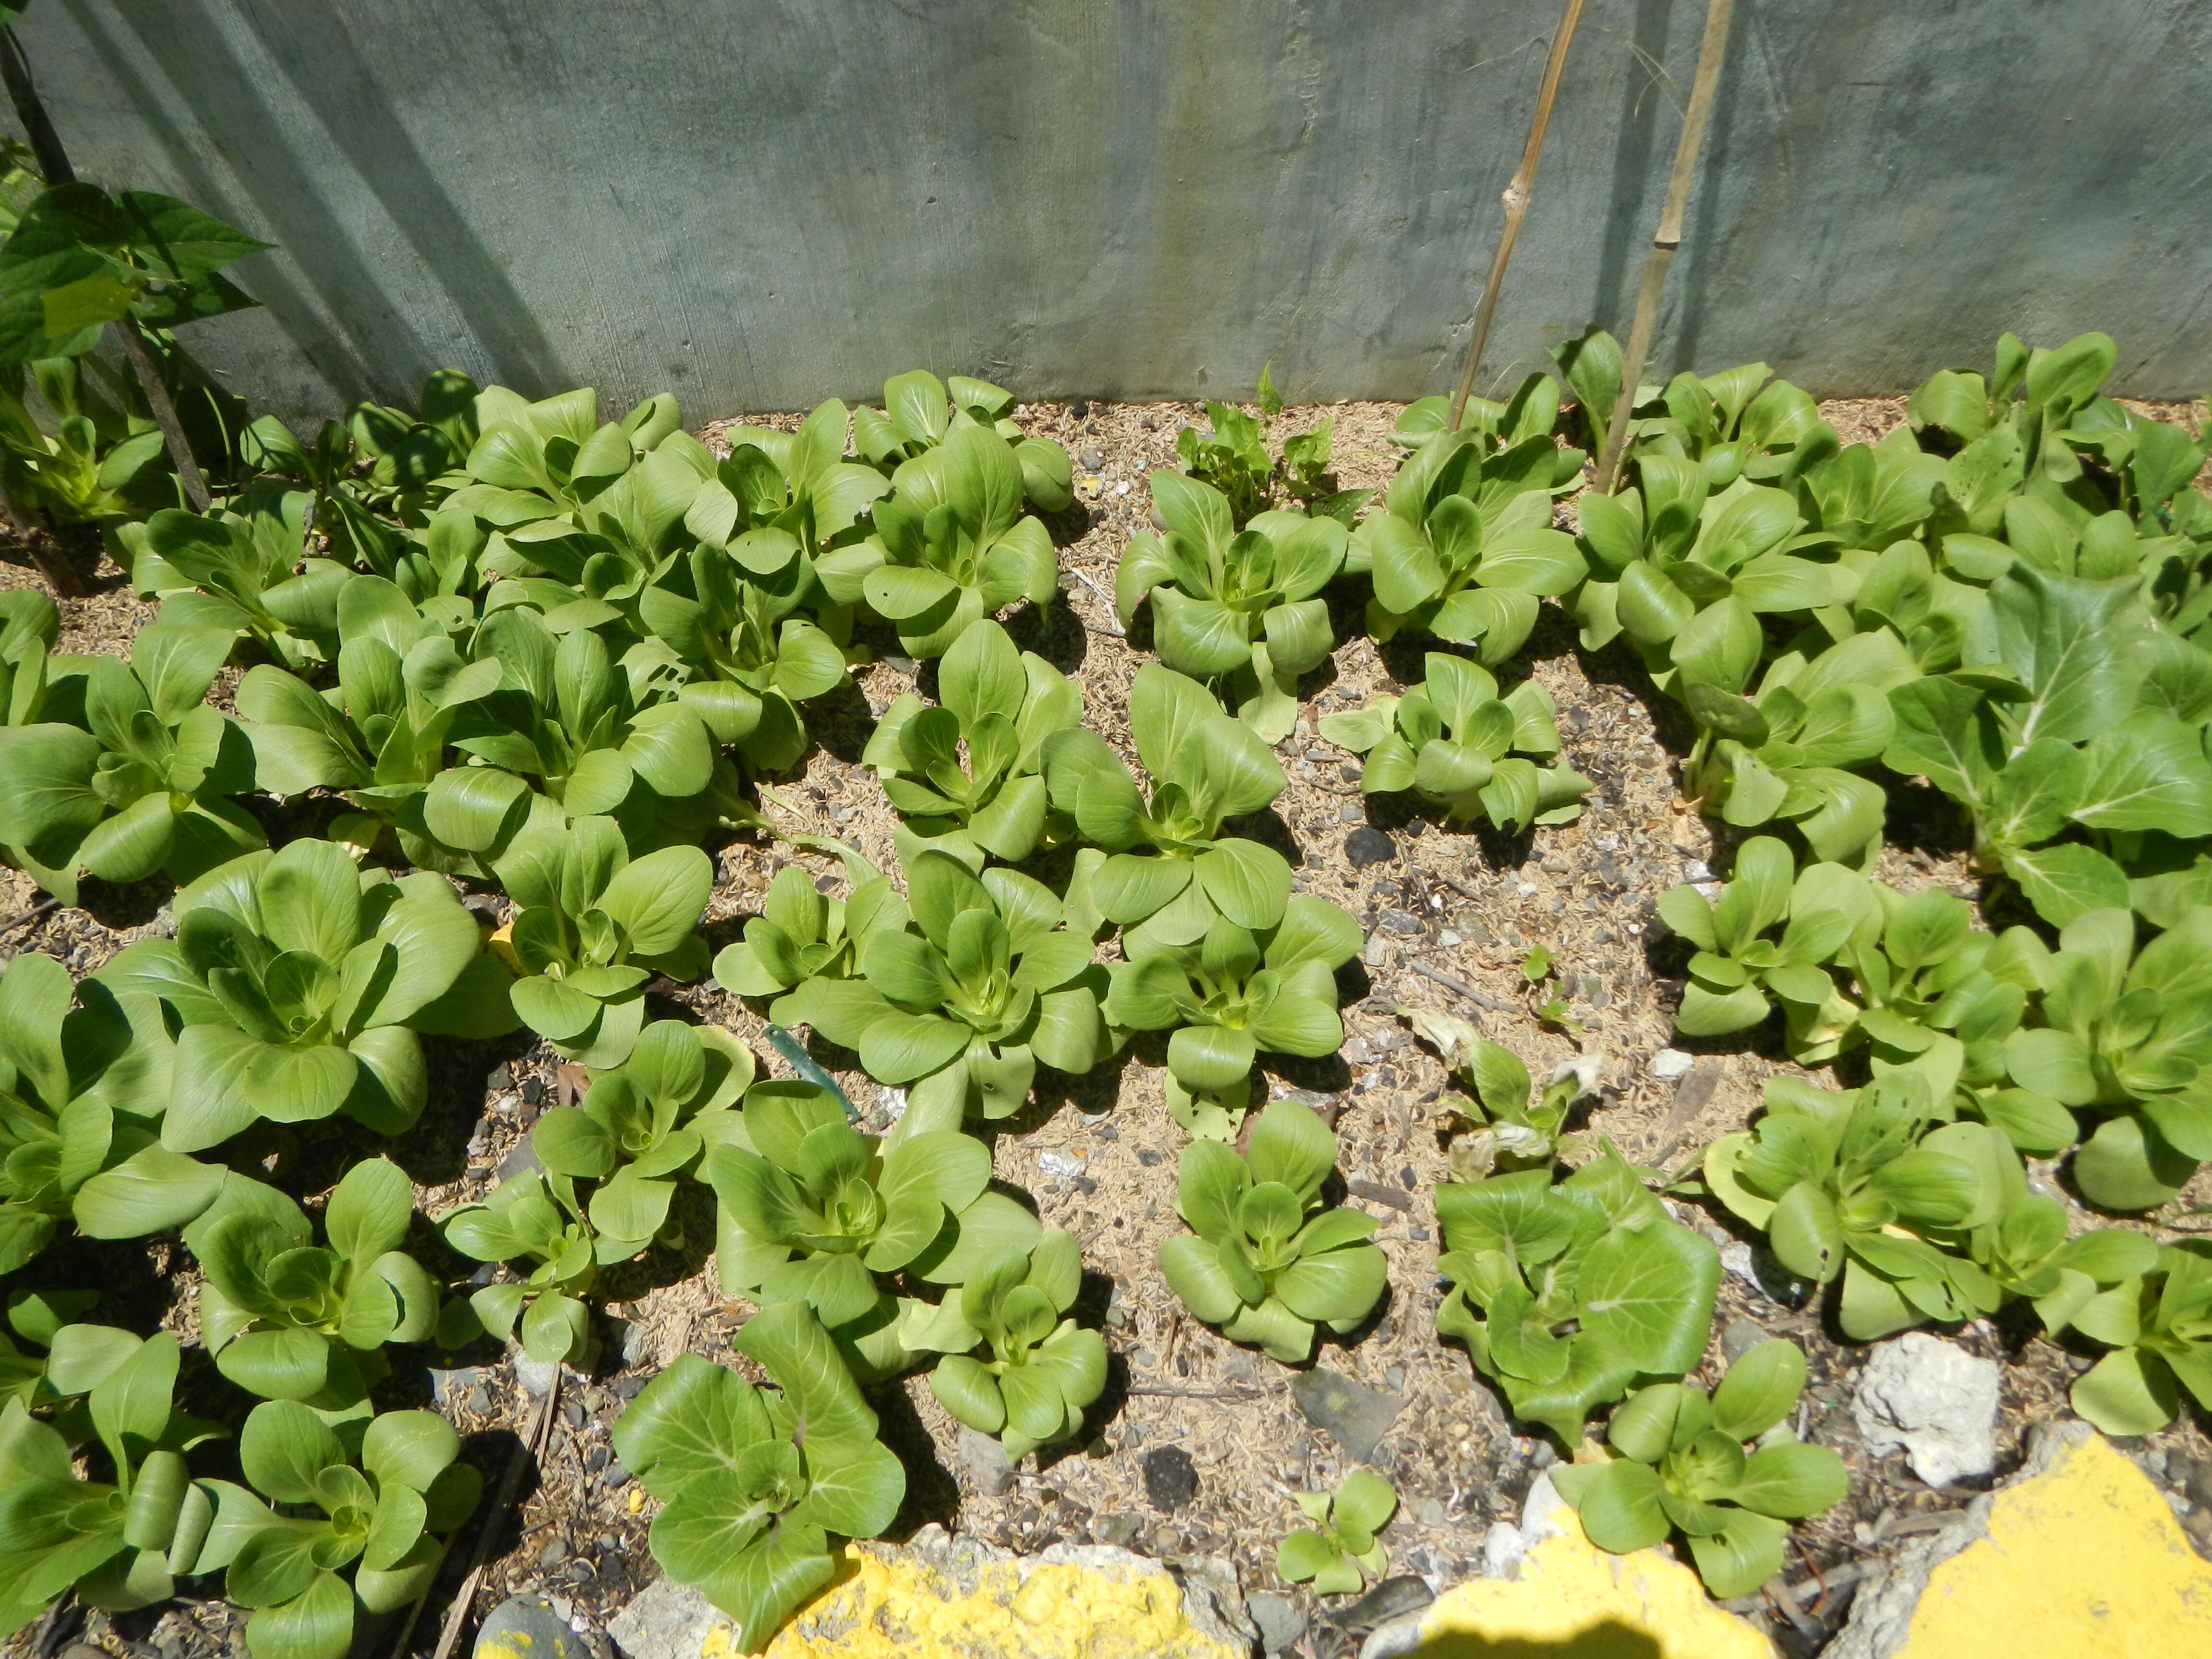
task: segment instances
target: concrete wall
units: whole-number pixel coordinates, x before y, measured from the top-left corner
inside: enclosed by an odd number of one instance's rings
[[[283,246],[241,268],[266,312],[201,326],[194,344],[241,390],[294,416],[362,397],[406,398],[423,371],[448,362],[536,393],[592,382],[616,402],[670,386],[694,419],[862,394],[907,366],[985,374],[1030,396],[1246,395],[1264,361],[1293,398],[1406,398],[1449,387],[1499,221],[1498,194],[1517,161],[1558,0],[37,0],[21,29],[63,137],[88,178],[181,193]],[[2097,326],[2121,342],[2119,386],[2142,395],[2188,395],[2212,380],[2205,222],[2212,8],[2186,0],[1742,0],[1657,366],[1714,368],[1755,357],[1821,393],[1899,392],[1939,365],[1983,362],[2002,328],[2047,343]],[[1705,9],[1697,0],[1589,0],[1484,374],[1504,385],[1594,319],[1623,334],[1671,155]]]

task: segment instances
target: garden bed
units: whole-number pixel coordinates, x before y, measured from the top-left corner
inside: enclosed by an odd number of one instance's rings
[[[1522,659],[1557,703],[1564,760],[1594,782],[1578,822],[1516,837],[1444,831],[1401,801],[1362,797],[1357,758],[1314,734],[1320,716],[1421,677],[1417,645],[1377,646],[1361,631],[1356,583],[1330,592],[1339,647],[1304,686],[1299,731],[1279,748],[1290,784],[1251,834],[1291,858],[1297,888],[1352,913],[1368,942],[1339,981],[1348,988],[1341,1054],[1272,1071],[1270,1092],[1306,1101],[1334,1122],[1351,1203],[1375,1216],[1390,1267],[1388,1299],[1352,1339],[1324,1341],[1317,1363],[1399,1401],[1368,1461],[1395,1486],[1401,1508],[1386,1535],[1395,1571],[1449,1583],[1474,1572],[1488,1525],[1510,1517],[1553,1448],[1513,1425],[1462,1350],[1437,1340],[1434,1189],[1447,1176],[1443,1128],[1457,1087],[1395,1011],[1418,1005],[1473,1018],[1540,1074],[1577,1054],[1603,1058],[1603,1085],[1587,1121],[1638,1163],[1665,1164],[1749,1120],[1778,1058],[1673,1036],[1686,951],[1654,921],[1660,894],[1727,867],[1732,848],[1678,793],[1678,764],[1693,731],[1624,644],[1585,654],[1563,611],[1548,605]],[[873,1396],[908,1480],[895,1538],[930,1521],[1025,1553],[1059,1540],[1115,1542],[1159,1558],[1226,1557],[1249,1591],[1275,1589],[1274,1547],[1297,1519],[1292,1491],[1334,1487],[1353,1461],[1300,1410],[1288,1370],[1189,1317],[1159,1275],[1157,1249],[1174,1232],[1176,1161],[1188,1138],[1166,1113],[1163,1040],[1146,1036],[1085,1078],[1043,1081],[1028,1114],[994,1127],[994,1172],[1082,1243],[1087,1309],[1112,1354],[1109,1382],[1079,1442],[1048,1449],[1002,1489],[918,1374]],[[651,1506],[611,1455],[606,1431],[626,1399],[678,1353],[730,1360],[729,1338],[751,1307],[724,1297],[712,1272],[713,1201],[694,1192],[685,1252],[657,1249],[606,1288],[623,1320],[589,1376],[572,1379],[518,1514],[479,1517],[498,1531],[477,1611],[520,1589],[555,1595],[605,1659],[605,1621],[657,1573],[644,1543]],[[1009,615],[1008,631],[1079,686],[1089,725],[1126,754],[1127,687],[1150,653],[1126,637],[1111,604],[1116,560],[1148,511],[1147,472],[1168,465],[1194,405],[1030,405],[1019,419],[1076,457],[1077,505],[1047,520],[1061,556],[1058,600]],[[337,1119],[267,1137],[295,1191],[321,1191],[356,1157],[387,1151],[417,1183],[416,1254],[467,1277],[423,1218],[484,1195],[547,1105],[572,1099],[577,1075],[523,1032],[506,1040],[433,1045],[431,1103],[416,1132],[385,1143]],[[1966,1495],[1923,1486],[1899,1456],[1869,1458],[1848,1409],[1866,1346],[1842,1340],[1814,1298],[1774,1294],[1732,1270],[1720,1291],[1711,1355],[1749,1325],[1800,1342],[1812,1361],[1808,1436],[1841,1452],[1853,1475],[1848,1499],[1794,1532],[1790,1577],[1814,1579],[1884,1549]],[[817,744],[766,810],[780,829],[843,841],[890,871],[895,815],[860,753],[875,720],[901,692],[933,690],[935,665],[906,659],[890,633],[863,634],[876,659],[807,714]],[[434,1404],[470,1437],[466,1455],[495,1486],[532,1411],[510,1367],[489,1348],[453,1357],[430,1395],[402,1367],[380,1404]],[[2066,1413],[2065,1391],[2088,1361],[2010,1317],[1967,1324],[1952,1340],[2003,1364],[1997,1475],[2017,1465],[2028,1425]],[[125,1244],[58,1248],[30,1275],[78,1284],[88,1256],[112,1289],[101,1316],[191,1339],[191,1279],[173,1246]],[[14,924],[0,949],[46,951],[82,977],[129,941],[163,931],[164,884],[105,890]],[[729,944],[787,862],[842,892],[837,859],[742,834],[718,838],[708,941]],[[1978,892],[1941,800],[1896,811],[1876,873],[1898,888]],[[177,1611],[99,1616],[113,1642],[171,1659],[231,1650],[234,1616],[221,1600]],[[1395,405],[1288,411],[1279,431],[1335,419],[1337,480],[1350,488],[1388,483]],[[116,586],[64,606],[59,650],[120,653],[152,611]],[[2129,1449],[2170,1491],[2212,1486],[2212,1442],[2191,1412]],[[661,1010],[727,1025],[775,1073],[760,1004],[660,981]],[[1876,440],[1903,416],[1900,399],[1821,406],[1846,441]],[[816,1049],[878,1127],[900,1104],[842,1050]],[[1686,1204],[1679,1212],[1744,1266],[1758,1235]],[[1316,1659],[1355,1649],[1321,1603],[1304,1593]],[[0,916],[33,909],[29,878],[0,871]],[[1841,1594],[1814,1610],[1808,1629],[1832,1631],[1846,1607]],[[1524,969],[1540,947],[1556,968],[1539,986]],[[1755,1609],[1787,1646],[1809,1636]],[[2212,1182],[2201,1171],[2184,1201],[2212,1202]],[[1185,1501],[1165,1504],[1185,1466],[1196,1480]],[[426,1651],[447,1584],[413,1642]]]

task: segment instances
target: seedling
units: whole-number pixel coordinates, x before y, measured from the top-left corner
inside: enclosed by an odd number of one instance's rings
[[[1310,1583],[1317,1595],[1353,1594],[1389,1574],[1389,1553],[1376,1534],[1387,1524],[1397,1505],[1397,1496],[1389,1483],[1365,1469],[1355,1469],[1345,1477],[1334,1498],[1326,1492],[1301,1491],[1293,1494],[1300,1510],[1316,1528],[1293,1529],[1278,1547],[1277,1569],[1279,1577],[1288,1583]]]

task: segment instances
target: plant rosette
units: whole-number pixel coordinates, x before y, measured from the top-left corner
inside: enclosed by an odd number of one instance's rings
[[[1104,920],[1170,944],[1190,944],[1203,937],[1217,915],[1250,930],[1273,927],[1279,921],[1291,887],[1289,862],[1271,846],[1223,833],[1225,821],[1264,811],[1288,784],[1279,762],[1259,736],[1228,714],[1200,684],[1156,664],[1138,670],[1127,699],[1130,731],[1140,761],[1154,781],[1149,800],[1118,757],[1096,732],[1080,727],[1055,734],[1044,747],[1045,778],[1053,805],[1073,816],[1081,839],[1109,854],[1091,884],[1093,900]]]
[[[1972,1261],[1942,1246],[1998,1219],[2003,1200],[2002,1161],[2011,1152],[2002,1133],[1979,1122],[1934,1123],[1925,1081],[1912,1072],[1890,1071],[1856,1091],[1828,1091],[1793,1079],[1769,1078],[1764,1089],[1767,1111],[1751,1129],[1724,1136],[1707,1148],[1702,1169],[1709,1189],[1736,1215],[1767,1233],[1771,1248],[1790,1272],[1820,1285],[1841,1280],[1838,1322],[1853,1340],[1874,1340],[1923,1322],[1954,1321],[1996,1311],[2003,1298],[2001,1286]]]
[[[156,622],[134,636],[128,662],[105,654],[85,659],[79,708],[74,697],[46,696],[41,723],[0,725],[0,837],[11,860],[63,902],[75,902],[79,872],[118,883],[140,880],[160,872],[181,884],[265,842],[259,823],[228,799],[254,787],[253,750],[234,720],[203,700],[237,637],[234,630]]]
[[[1274,1101],[1259,1113],[1243,1156],[1217,1140],[1195,1139],[1184,1150],[1179,1167],[1176,1208],[1193,1231],[1168,1239],[1160,1249],[1160,1266],[1170,1286],[1194,1317],[1291,1366],[1311,1358],[1318,1327],[1341,1336],[1357,1329],[1373,1310],[1384,1289],[1388,1264],[1382,1250],[1369,1240],[1377,1223],[1360,1211],[1328,1206],[1321,1189],[1336,1165],[1337,1139],[1310,1109],[1293,1101]]]
[[[173,1085],[161,1126],[161,1145],[175,1152],[216,1147],[259,1119],[287,1123],[324,1120],[342,1110],[378,1133],[401,1133],[414,1125],[428,1097],[420,1033],[484,1038],[513,1029],[503,968],[483,952],[480,926],[444,877],[427,871],[394,879],[383,869],[358,869],[343,848],[325,841],[300,840],[222,865],[174,896],[175,939],[148,939],[125,947],[95,976],[122,999],[141,993],[164,1003],[181,1026],[176,1040]]]
[[[804,1022],[805,1016],[788,994],[810,980],[842,981],[859,977],[860,953],[874,932],[903,928],[908,917],[905,903],[890,882],[848,850],[846,863],[853,884],[847,899],[823,895],[804,867],[788,864],[771,878],[760,915],[746,921],[740,940],[724,947],[713,961],[713,978],[724,990],[743,998],[778,998],[769,1012],[772,1021],[787,1026]]]
[[[1014,1115],[1025,1104],[1039,1063],[1074,1075],[1086,1072],[1119,1046],[1099,1007],[1106,981],[1088,930],[1066,926],[1070,907],[1036,879],[994,866],[978,874],[956,854],[941,847],[908,848],[908,927],[876,927],[860,954],[858,978],[809,980],[787,1000],[791,1012],[829,1039],[858,1052],[864,1067],[878,1082],[909,1088],[908,1112],[915,1127],[954,1128],[966,1115],[997,1120]]]
[[[1217,918],[1199,942],[1184,945],[1124,940],[1132,959],[1113,967],[1104,1018],[1113,1028],[1171,1030],[1167,1053],[1170,1111],[1187,1129],[1220,1141],[1234,1138],[1254,1091],[1252,1080],[1262,1051],[1314,1058],[1334,1053],[1344,1042],[1334,971],[1357,954],[1363,939],[1358,923],[1339,907],[1306,895],[1289,898],[1279,925],[1255,932]]]
[[[2153,1432],[2171,1422],[2179,1411],[2183,1390],[2202,1407],[2212,1407],[2212,1259],[2202,1241],[2188,1240],[2156,1248],[2153,1260],[2125,1263],[2137,1270],[2068,1310],[2071,1329],[2112,1350],[2072,1385],[2071,1403],[2077,1413],[2109,1435],[2139,1435]],[[2118,1236],[2131,1242],[2143,1236],[2130,1233]]]
[[[1132,623],[1138,606],[1149,604],[1159,659],[1170,669],[1205,680],[1222,682],[1224,696],[1246,724],[1271,744],[1290,735],[1297,717],[1297,681],[1324,660],[1334,642],[1326,604],[1318,595],[1342,567],[1348,543],[1344,526],[1334,519],[1280,510],[1261,512],[1237,531],[1228,499],[1204,482],[1161,470],[1150,477],[1154,505],[1167,527],[1164,536],[1140,531],[1121,554],[1115,579],[1116,610],[1124,629]]]
[[[1277,1558],[1277,1574],[1287,1583],[1310,1583],[1318,1595],[1353,1595],[1389,1575],[1389,1552],[1376,1535],[1386,1525],[1397,1508],[1397,1496],[1388,1482],[1366,1469],[1355,1469],[1346,1475],[1334,1497],[1324,1492],[1299,1491],[1292,1494],[1300,1510],[1315,1527],[1294,1529],[1279,1543]]]
[[[872,1381],[896,1374],[914,1361],[899,1333],[901,1274],[931,1285],[959,1285],[1006,1251],[1025,1255],[1038,1243],[1040,1224],[1028,1209],[990,1188],[990,1152],[983,1143],[953,1129],[905,1130],[890,1145],[853,1129],[840,1103],[817,1085],[771,1079],[752,1086],[736,1126],[708,1151],[702,1168],[719,1200],[717,1261],[724,1290],[769,1305],[802,1301],[833,1334],[856,1373]]]
[[[428,1411],[393,1411],[331,1425],[304,1404],[275,1400],[254,1407],[240,1437],[240,1465],[246,1484],[206,1481],[218,1504],[194,1570],[225,1570],[224,1593],[234,1604],[250,1610],[244,1637],[251,1659],[345,1659],[361,1617],[394,1613],[425,1593],[444,1556],[446,1540],[475,1513],[483,1484],[476,1468],[457,1462],[459,1437],[446,1420]]]
[[[682,1355],[639,1394],[612,1426],[613,1449],[649,1495],[664,1501],[649,1532],[653,1557],[672,1579],[696,1588],[737,1622],[741,1651],[761,1652],[782,1622],[834,1580],[836,1562],[829,1539],[877,1537],[890,1524],[906,1495],[905,1473],[897,1458],[877,1440],[878,1423],[830,1340],[805,1306],[787,1304],[761,1310],[735,1332],[731,1346],[763,1369],[776,1388],[764,1390],[697,1355]]]
[[[1559,1465],[1550,1471],[1555,1489],[1574,1507],[1589,1542],[1616,1554],[1650,1547],[1680,1531],[1709,1593],[1720,1599],[1752,1595],[1782,1571],[1789,1522],[1821,1514],[1845,1497],[1849,1479],[1842,1458],[1828,1448],[1798,1442],[1784,1427],[1807,1382],[1807,1363],[1794,1342],[1776,1339],[1757,1345],[1736,1359],[1711,1395],[1693,1383],[1662,1383],[1643,1389],[1615,1411],[1607,1427],[1612,1462]]]
[[[42,953],[24,951],[0,969],[0,1272],[13,1273],[32,1261],[70,1223],[91,1237],[137,1237],[181,1224],[203,1211],[222,1187],[225,1173],[161,1146],[161,1115],[171,1098],[175,1048],[157,1003],[143,994],[119,994],[96,979],[73,987],[63,965]]]
[[[833,599],[843,605],[864,601],[896,629],[903,651],[916,658],[940,657],[967,627],[1021,599],[1042,606],[1054,596],[1058,573],[1057,553],[1042,521],[1021,514],[1025,479],[1014,450],[995,430],[970,425],[951,432],[942,443],[897,465],[890,495],[874,504],[871,514],[874,532],[866,541],[825,553],[817,563],[818,578]]]
[[[516,973],[510,992],[514,1015],[564,1056],[589,1066],[616,1066],[628,1058],[643,1025],[645,983],[655,973],[688,983],[708,965],[705,941],[696,932],[714,884],[714,863],[697,846],[668,847],[633,860],[619,825],[609,817],[581,817],[563,823],[556,812],[539,812],[514,839],[494,868],[518,908],[512,921],[493,936],[493,947]]]
[[[1012,418],[1018,403],[1012,392],[971,377],[955,375],[944,383],[928,371],[917,369],[890,378],[883,386],[884,409],[860,407],[853,411],[854,438],[858,449],[888,475],[900,464],[940,446],[953,431],[972,427],[989,428],[1012,446],[1021,471],[1025,500],[1036,512],[1064,512],[1073,502],[1073,469],[1066,449],[1052,440],[1024,434]]]
[[[1042,771],[1043,745],[1054,733],[1082,725],[1083,701],[1075,686],[1036,653],[1018,651],[1001,625],[986,617],[966,629],[945,653],[938,668],[939,705],[930,707],[912,693],[900,695],[884,713],[861,755],[914,835],[927,839],[957,837],[952,848],[975,860],[975,850],[1009,863],[1020,863],[1040,847],[1066,840],[1073,829],[1065,814],[1052,813]]]
[[[295,670],[330,662],[337,653],[337,594],[357,574],[337,560],[307,556],[308,493],[264,480],[205,516],[173,507],[155,513],[135,534],[127,530],[118,537],[131,554],[131,586],[139,598],[160,600],[157,623],[249,634],[282,665]]]
[[[1605,1070],[1603,1057],[1589,1054],[1559,1063],[1538,1095],[1526,1066],[1510,1049],[1483,1037],[1474,1024],[1434,1010],[1399,1005],[1396,1012],[1437,1054],[1468,1093],[1473,1111],[1455,1106],[1454,1115],[1475,1133],[1454,1138],[1446,1155],[1455,1181],[1480,1181],[1502,1168],[1508,1171],[1548,1166],[1568,1148],[1587,1146],[1590,1137],[1563,1133],[1568,1113],[1579,1101],[1594,1097]]]
[[[69,1591],[88,1607],[120,1612],[155,1605],[173,1596],[175,1577],[206,1570],[200,1562],[216,1509],[211,1483],[192,1480],[185,1454],[228,1431],[174,1408],[180,1349],[175,1336],[164,1331],[143,1340],[118,1331],[78,1355],[70,1374],[52,1376],[57,1393],[85,1395],[82,1407],[51,1424],[32,1417],[20,1398],[0,1406],[0,1632],[14,1635]],[[108,1480],[80,1478],[66,1425],[89,1432],[107,1461]]]
[[[343,1412],[362,1404],[369,1389],[389,1375],[385,1344],[422,1342],[438,1328],[441,1285],[401,1247],[415,1212],[412,1185],[397,1166],[380,1158],[356,1164],[337,1185],[324,1212],[325,1244],[318,1245],[307,1217],[286,1196],[255,1181],[231,1180],[209,1210],[185,1229],[185,1240],[205,1275],[197,1299],[201,1340],[228,1380],[264,1399],[301,1400],[327,1412]]]
[[[1676,1377],[1696,1367],[1702,1355],[1721,1272],[1717,1251],[1704,1237],[1673,1221],[1632,1168],[1610,1147],[1556,1185],[1543,1168],[1437,1187],[1435,1199],[1445,1247],[1437,1267],[1452,1284],[1436,1317],[1439,1334],[1465,1342],[1477,1369],[1498,1382],[1516,1416],[1544,1424],[1568,1446],[1578,1443],[1590,1411],[1624,1395],[1640,1377]]]
[[[1560,824],[1576,820],[1591,782],[1564,763],[1537,764],[1557,756],[1560,746],[1550,696],[1531,680],[1501,696],[1487,671],[1456,657],[1432,653],[1425,658],[1425,681],[1397,697],[1380,696],[1364,708],[1323,715],[1318,727],[1324,739],[1366,756],[1361,789],[1370,794],[1415,791],[1423,799],[1445,807],[1448,819],[1491,822],[1509,833],[1521,833],[1534,824]]]
[[[978,1268],[938,1304],[908,1302],[900,1317],[899,1339],[911,1352],[943,1354],[931,1371],[930,1390],[944,1407],[968,1427],[999,1437],[1010,1461],[1018,1462],[1036,1449],[1075,1437],[1085,1411],[1105,1391],[1108,1356],[1100,1333],[1080,1327],[1070,1315],[1081,1289],[1081,1250],[1073,1234],[1048,1229],[1027,1254],[1006,1250]]]

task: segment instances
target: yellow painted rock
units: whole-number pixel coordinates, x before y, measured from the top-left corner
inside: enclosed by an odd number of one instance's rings
[[[972,1540],[951,1538],[933,1525],[904,1547],[863,1543],[850,1547],[842,1578],[781,1631],[767,1650],[770,1659],[1246,1659],[1255,1643],[1229,1569],[1200,1572],[1182,1585],[1158,1563],[1104,1547],[1055,1547],[1036,1557],[1019,1558]],[[696,1593],[663,1583],[648,1589],[668,1605],[644,1610],[627,1628],[619,1618],[610,1631],[627,1652],[655,1659],[733,1659],[739,1650],[735,1629]],[[648,1623],[665,1634],[645,1640]]]
[[[1562,1504],[1546,1510],[1539,1499],[1524,1524],[1529,1542],[1515,1577],[1478,1579],[1451,1588],[1419,1617],[1370,1642],[1365,1653],[1433,1659],[1773,1659],[1774,1650],[1765,1638],[1744,1620],[1711,1604],[1694,1571],[1653,1550],[1619,1557],[1599,1550],[1585,1540],[1575,1516]],[[1539,1489],[1557,1504],[1547,1481]]]
[[[2212,1654],[2212,1565],[2193,1552],[2164,1498],[2141,1471],[2084,1425],[2071,1424],[2045,1434],[2023,1476],[1974,1503],[1956,1528],[1905,1550],[1884,1582],[1863,1589],[1851,1623],[1832,1651],[1841,1659],[2148,1659]]]

